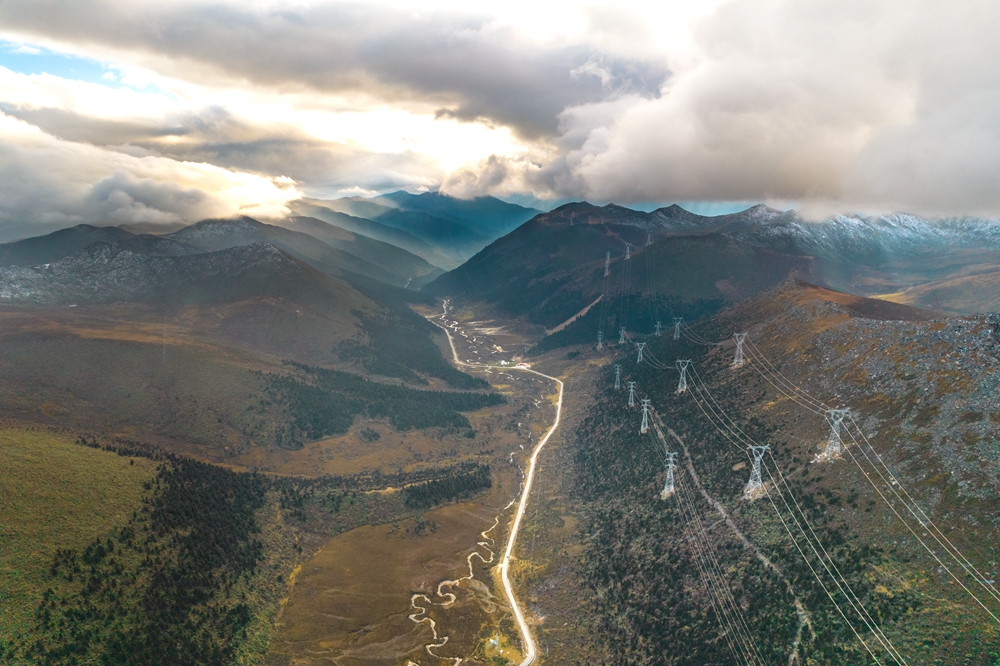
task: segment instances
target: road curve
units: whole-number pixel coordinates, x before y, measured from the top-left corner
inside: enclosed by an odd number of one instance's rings
[[[537,655],[537,648],[514,592],[509,576],[509,565],[531,489],[539,454],[559,425],[563,400],[564,385],[562,381],[556,378],[531,369],[506,366],[503,370],[516,370],[533,374],[554,381],[559,387],[556,415],[553,424],[532,451],[520,499],[511,529],[509,538],[500,565],[502,583],[522,636],[522,642],[524,646],[524,659],[519,666],[529,666],[534,663]],[[453,361],[458,365],[469,367],[488,368],[487,364],[474,364],[461,361],[450,332],[447,327],[427,318],[445,331],[453,354]],[[444,306],[443,318],[447,313],[447,300]]]

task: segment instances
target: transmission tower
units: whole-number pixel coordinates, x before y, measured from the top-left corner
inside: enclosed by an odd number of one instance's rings
[[[829,459],[840,457],[842,450],[842,444],[840,434],[840,429],[845,417],[849,415],[850,409],[830,409],[826,411],[828,421],[830,422],[831,430],[826,448],[821,455],[822,458]]]
[[[606,254],[606,259],[604,273],[605,278],[610,275],[610,250]]]
[[[640,429],[640,434],[644,434],[649,430],[648,421],[648,414],[650,407],[650,399],[642,399],[642,421]]]
[[[753,458],[752,468],[750,478],[745,488],[744,493],[745,498],[749,500],[755,499],[763,490],[763,486],[761,478],[761,472],[762,458],[764,454],[770,447],[766,445],[764,446],[750,446],[749,448]]]
[[[674,335],[673,339],[676,340],[680,339],[681,334],[680,329],[683,318],[681,317],[674,317],[673,320],[675,329],[674,331]]]
[[[737,345],[734,360],[732,366],[734,368],[738,368],[743,366],[745,362],[743,347],[744,342],[748,335],[747,333],[737,333],[733,335]]]
[[[616,391],[620,389],[621,365],[617,364],[613,367],[615,367],[615,383],[614,388]]]
[[[643,359],[643,351],[647,343],[643,342],[637,344],[638,350],[638,354],[637,363],[641,363]]]
[[[625,258],[626,260],[630,259],[630,253],[631,245],[630,243],[626,243],[626,253]]]
[[[657,321],[656,320],[655,327],[655,334],[658,338],[661,334],[661,322]]]
[[[660,495],[661,499],[665,500],[675,492],[674,477],[677,452],[667,452],[665,461],[667,472],[665,485]]]
[[[688,390],[687,381],[687,372],[688,368],[691,364],[692,360],[677,360],[676,365],[680,372],[679,384],[676,393],[679,394],[683,393]]]
[[[625,328],[621,326],[620,331],[620,335],[619,344],[624,344],[625,342]]]
[[[629,391],[628,400],[628,406],[630,407],[634,406],[635,400],[635,389],[636,381],[628,381],[627,386]]]
[[[598,336],[597,349],[600,350],[603,348],[603,331],[599,329]]]

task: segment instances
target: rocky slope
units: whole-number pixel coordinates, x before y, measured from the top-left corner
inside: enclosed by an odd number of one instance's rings
[[[182,242],[148,234],[138,234],[116,227],[97,227],[90,225],[78,225],[42,236],[30,238],[0,245],[0,266],[34,266],[57,261],[82,250],[94,243],[118,244],[138,253],[168,255],[181,255],[197,253],[202,250]]]
[[[634,347],[605,352],[602,389],[573,438],[576,454],[571,491],[579,499],[580,555],[565,561],[592,596],[581,606],[583,629],[598,636],[609,656],[604,663],[742,663],[757,649],[763,663],[946,663],[993,665],[1000,626],[988,613],[1000,614],[997,528],[1000,419],[995,397],[1000,391],[1000,322],[995,315],[943,318],[924,311],[796,283],[786,283],[716,314],[678,339],[647,337],[647,362],[636,365]],[[654,428],[640,435],[640,415],[613,386],[612,361],[652,404]],[[831,428],[823,413],[825,406],[852,410],[842,429],[843,454],[823,459]],[[763,490],[748,498],[745,493],[751,466],[750,443],[771,447],[762,459]],[[677,452],[676,493],[662,500],[665,451]],[[746,331],[748,364],[734,370],[733,331]],[[678,396],[675,358],[692,359],[689,390]],[[536,577],[536,613],[549,616],[546,576]]]
[[[283,295],[290,289],[300,290],[307,284],[318,290],[334,283],[315,279],[308,268],[269,244],[261,243],[214,252],[176,257],[141,254],[117,245],[95,243],[83,251],[56,262],[33,267],[12,266],[0,270],[0,303],[78,304],[149,301],[186,303],[222,301]]]

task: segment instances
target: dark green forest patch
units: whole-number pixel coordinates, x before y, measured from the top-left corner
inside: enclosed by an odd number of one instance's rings
[[[506,398],[500,393],[452,392],[418,390],[403,386],[376,383],[353,374],[292,363],[287,364],[300,372],[299,377],[265,374],[265,399],[281,407],[287,420],[284,431],[277,434],[279,445],[289,448],[298,448],[302,442],[346,433],[357,415],[373,418],[388,418],[394,428],[400,431],[436,427],[470,428],[469,420],[460,412],[471,411],[506,403]]]
[[[443,478],[409,486],[404,489],[405,504],[409,507],[426,509],[436,505],[470,497],[493,486],[489,465],[478,465],[475,469]]]
[[[363,334],[341,342],[335,350],[341,360],[359,364],[369,372],[380,376],[397,378],[412,384],[428,384],[427,380],[418,373],[444,380],[449,386],[462,389],[484,389],[489,386],[484,380],[459,371],[442,356],[440,349],[431,337],[440,333],[439,329],[422,317],[407,309],[377,313],[367,313],[359,310],[352,313],[361,323]]]

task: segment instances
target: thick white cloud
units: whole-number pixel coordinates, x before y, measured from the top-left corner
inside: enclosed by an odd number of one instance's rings
[[[197,163],[273,183],[270,178],[288,175],[307,195],[320,196],[398,188],[435,189],[465,196],[487,193],[555,199],[576,198],[618,202],[764,200],[813,209],[898,209],[934,213],[1000,213],[1000,194],[993,177],[1000,166],[1000,78],[996,73],[1000,5],[982,0],[730,0],[537,5],[526,0],[470,9],[458,1],[370,3],[185,0],[179,2],[8,0],[0,4],[0,32],[31,45],[55,47],[109,61],[131,81],[153,81],[158,89],[108,92],[99,85],[0,71],[0,109],[103,164],[127,154],[172,165]],[[225,198],[198,182],[163,178],[185,192],[169,215],[193,210]],[[112,188],[138,203],[113,209],[152,216],[168,204],[122,177]],[[0,209],[26,215],[31,203],[12,190]],[[28,151],[18,153],[32,177],[48,182]],[[77,201],[93,217],[101,208],[91,190]],[[119,170],[101,166],[87,183],[89,187]],[[260,204],[270,206],[269,189]]]
[[[287,202],[300,196],[291,184],[281,180],[228,170],[202,163],[182,162],[163,157],[131,155],[85,144],[60,140],[22,121],[0,113],[0,239],[5,240],[80,223],[113,224],[132,222],[189,222],[208,217],[244,214],[265,218],[283,217],[288,214]]]
[[[1000,60],[1000,5],[989,2],[947,2],[806,0],[734,0],[698,24],[687,67],[676,70],[659,97],[622,100],[608,112],[608,103],[572,106],[562,114],[564,138],[574,137],[561,165],[566,194],[622,201],[681,200],[780,200],[837,208],[906,209],[936,213],[969,212],[1000,213],[1000,191],[994,178],[1000,164],[1000,82],[995,64]]]

